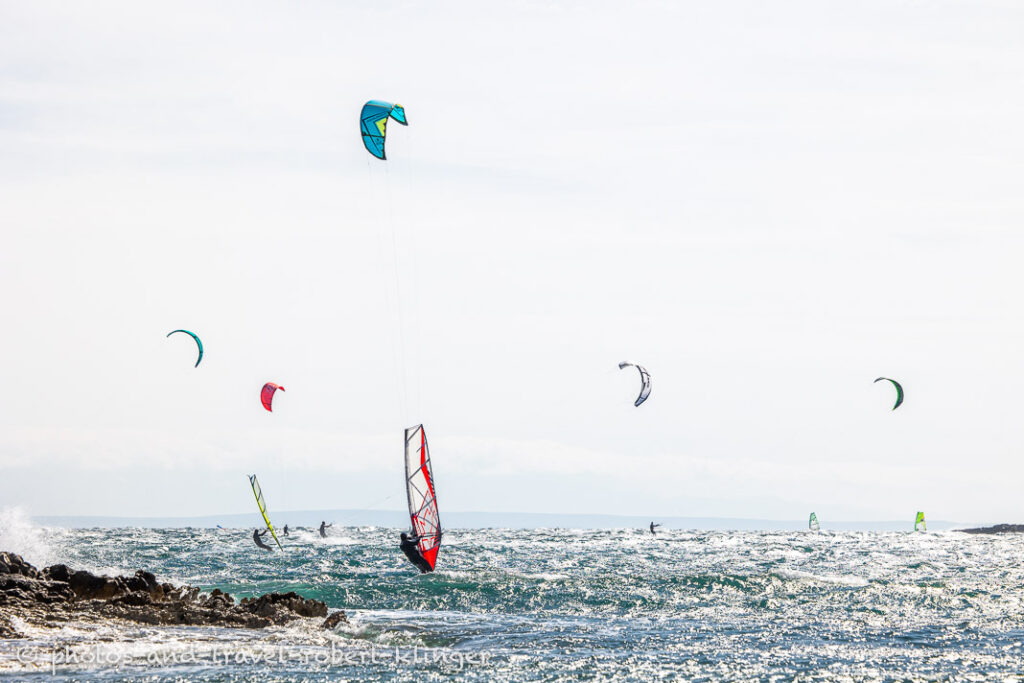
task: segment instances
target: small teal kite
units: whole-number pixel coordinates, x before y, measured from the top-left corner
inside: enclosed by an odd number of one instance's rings
[[[195,366],[197,368],[203,357],[203,346],[201,341],[196,334],[188,330],[179,329],[168,333],[167,338],[176,333],[184,333],[192,337],[197,345],[198,349],[198,357]]]
[[[402,125],[408,125],[404,108],[400,105],[374,100],[370,100],[363,106],[360,119],[361,133],[365,148],[374,156],[379,159],[385,160],[385,143],[387,122],[390,117]]]
[[[876,383],[884,380],[890,382],[895,387],[897,394],[896,400],[892,410],[896,410],[902,403],[904,399],[904,392],[900,383],[890,378],[884,377],[880,377],[873,381]]]

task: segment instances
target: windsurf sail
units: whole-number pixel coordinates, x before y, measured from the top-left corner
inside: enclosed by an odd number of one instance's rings
[[[442,535],[428,445],[422,424],[405,430],[405,470],[409,512],[413,530],[418,539],[417,545],[421,554],[432,569],[435,568]]]
[[[923,511],[918,511],[916,515],[914,526],[914,531],[926,531],[926,524],[924,515]]]
[[[266,525],[280,549],[284,550],[277,537],[274,529],[268,515],[267,508],[260,485],[255,474],[249,476],[250,483],[260,511]]]
[[[620,370],[631,366],[636,368],[639,372],[641,380],[641,390],[635,402],[635,407],[639,407],[650,395],[651,387],[651,379],[649,374],[643,366],[627,361],[623,361],[618,364]]]
[[[819,531],[820,527],[818,519],[815,512],[811,512],[809,519],[809,529],[813,531]]]

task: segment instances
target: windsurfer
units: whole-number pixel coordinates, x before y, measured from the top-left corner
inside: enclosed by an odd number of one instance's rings
[[[272,548],[263,542],[261,537],[269,532],[265,528],[262,532],[258,530],[254,530],[253,535],[253,539],[257,546],[268,551],[272,551]]]
[[[433,571],[432,567],[423,557],[417,545],[419,540],[417,535],[410,536],[403,531],[400,535],[400,548],[412,564],[418,568],[423,573],[427,573]]]

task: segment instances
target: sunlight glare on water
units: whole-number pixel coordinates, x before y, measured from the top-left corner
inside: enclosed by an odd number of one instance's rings
[[[225,590],[238,597],[291,589],[347,611],[351,622],[330,633],[309,622],[256,631],[203,628],[81,625],[60,633],[37,629],[30,634],[37,645],[52,642],[86,644],[101,640],[132,658],[119,668],[64,664],[56,672],[67,679],[101,675],[107,680],[187,678],[191,680],[301,680],[339,677],[391,680],[453,679],[491,681],[571,680],[742,680],[775,677],[809,680],[890,679],[1011,678],[1019,674],[1024,656],[1024,537],[940,533],[850,532],[792,533],[665,531],[655,536],[634,530],[449,530],[436,573],[419,576],[396,548],[397,530],[335,527],[326,542],[312,529],[299,529],[284,541],[287,552],[266,553],[253,547],[249,531],[192,529],[40,530],[36,539],[69,566],[97,570],[146,568],[168,581]],[[200,663],[155,665],[145,657],[189,647],[256,653],[281,646],[295,653],[347,652],[364,658],[345,662]],[[0,670],[51,679],[17,664],[10,641],[0,646]],[[373,662],[367,653],[392,653],[442,653],[440,661],[396,662],[390,654]]]

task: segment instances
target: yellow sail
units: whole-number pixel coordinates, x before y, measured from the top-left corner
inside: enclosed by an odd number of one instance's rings
[[[279,548],[283,549],[276,535],[275,531],[267,513],[267,509],[262,492],[261,488],[258,482],[255,474],[249,476],[250,483],[258,504],[259,509],[268,529],[272,535]]]

